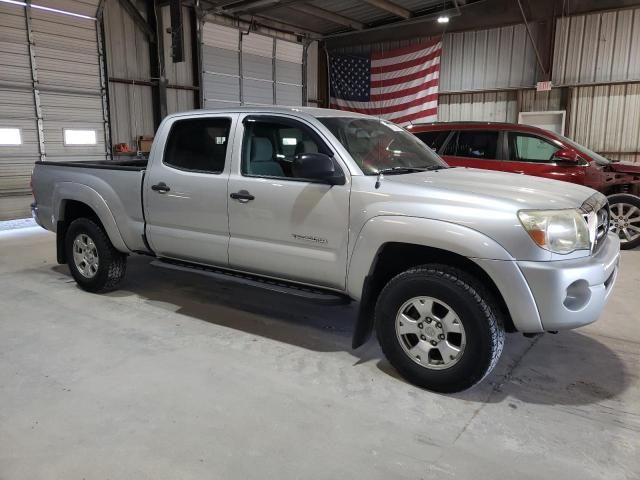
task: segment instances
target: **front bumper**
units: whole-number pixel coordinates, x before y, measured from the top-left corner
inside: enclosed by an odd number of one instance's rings
[[[502,295],[516,330],[525,333],[538,333],[579,327],[594,322],[600,315],[611,292],[617,276],[620,245],[618,237],[610,233],[602,243],[595,254],[577,259],[541,262],[529,261],[510,261],[479,259],[473,259],[491,278]]]
[[[528,284],[536,303],[543,330],[548,331],[576,328],[596,321],[600,315],[615,283],[618,271],[620,252],[620,243],[617,236],[611,233],[595,254],[578,259],[543,262],[518,261],[517,264]]]

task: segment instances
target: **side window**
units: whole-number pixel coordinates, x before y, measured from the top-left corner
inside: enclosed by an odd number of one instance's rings
[[[165,150],[163,162],[167,165],[182,170],[212,173],[221,173],[224,168],[231,120],[227,118],[195,118],[193,119],[179,120],[174,123],[171,129]]]
[[[447,143],[445,148],[443,152],[442,153],[443,156],[455,156],[456,154],[458,139],[460,132],[454,132],[453,134]]]
[[[332,154],[316,136],[305,126],[294,121],[265,119],[250,119],[245,122],[244,128],[243,151],[241,170],[243,175],[291,178],[295,178],[292,171],[292,164],[295,156],[304,153],[319,153]]]
[[[438,152],[449,135],[451,131],[447,130],[443,131],[423,132],[415,133],[416,138],[417,137],[430,148],[435,151]]]
[[[498,131],[489,131],[469,130],[459,132],[457,142],[455,155],[461,157],[484,159],[497,159]]]
[[[547,162],[552,161],[553,157],[560,147],[545,139],[534,135],[522,133],[509,132],[510,159],[519,161],[534,162]]]

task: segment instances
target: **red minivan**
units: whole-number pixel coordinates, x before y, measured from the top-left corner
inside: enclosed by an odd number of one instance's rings
[[[611,212],[611,230],[619,234],[623,250],[640,246],[640,166],[612,161],[580,145],[565,137],[540,128],[520,124],[481,122],[454,122],[410,125],[407,129],[439,154],[451,166],[480,168],[538,176],[580,184],[596,189],[609,197]]]

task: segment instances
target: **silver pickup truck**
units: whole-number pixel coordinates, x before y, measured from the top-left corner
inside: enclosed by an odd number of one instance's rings
[[[33,175],[33,216],[42,227],[57,233],[57,261],[67,263],[78,286],[93,293],[116,289],[125,273],[127,255],[136,253],[154,256],[160,262],[178,268],[227,274],[315,298],[333,295],[360,302],[352,347],[362,346],[374,329],[385,356],[404,377],[418,386],[441,392],[461,391],[481,381],[497,364],[507,332],[538,333],[578,327],[597,320],[615,283],[619,258],[619,239],[608,231],[608,206],[605,196],[583,186],[519,175],[463,168],[451,168],[411,134],[389,122],[364,115],[321,109],[268,107],[188,112],[169,116],[161,123],[148,161],[37,163]]]

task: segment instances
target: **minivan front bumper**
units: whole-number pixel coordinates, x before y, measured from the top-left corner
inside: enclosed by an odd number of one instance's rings
[[[617,276],[620,251],[620,242],[615,234],[609,233],[594,254],[576,259],[552,261],[510,261],[479,259],[473,259],[492,278],[504,300],[516,330],[525,333],[537,333],[576,328],[593,322],[598,319],[611,292]]]

